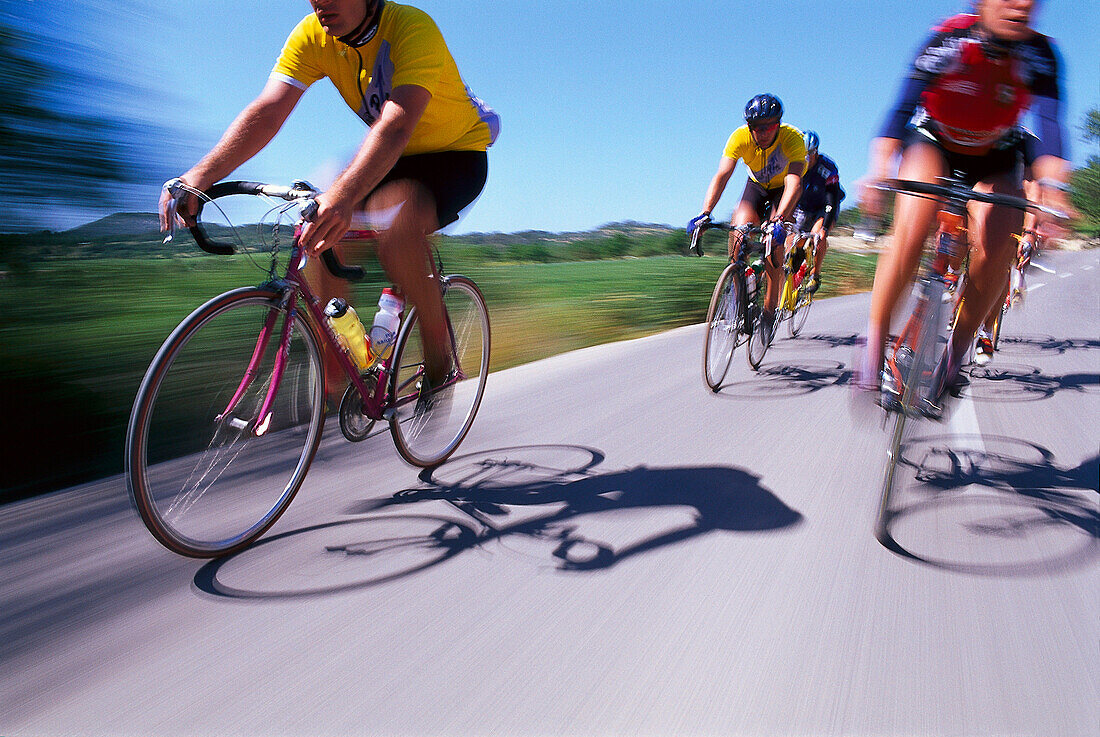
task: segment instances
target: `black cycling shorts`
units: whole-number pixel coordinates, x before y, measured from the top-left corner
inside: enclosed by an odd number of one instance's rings
[[[818,220],[826,219],[826,213],[824,208],[807,211],[798,206],[793,213],[793,220],[798,231],[803,232],[810,232]],[[826,222],[822,225],[827,232],[832,223]]]
[[[379,187],[389,182],[404,180],[414,180],[429,190],[435,199],[437,219],[440,228],[457,221],[461,212],[477,199],[484,187],[487,177],[487,154],[483,151],[447,151],[403,156],[379,183]]]
[[[745,188],[741,198],[741,202],[750,204],[758,218],[761,222],[768,221],[771,211],[777,210],[784,191],[784,187],[769,189],[765,188],[750,177],[746,182]]]
[[[1034,157],[1024,137],[1010,139],[1003,148],[994,148],[982,155],[976,156],[957,153],[949,150],[944,147],[934,133],[925,128],[908,127],[903,142],[903,148],[918,142],[933,144],[944,156],[949,172],[960,172],[967,186],[973,187],[977,183],[992,178],[1010,174],[1018,184],[1023,181],[1025,166],[1029,166]]]

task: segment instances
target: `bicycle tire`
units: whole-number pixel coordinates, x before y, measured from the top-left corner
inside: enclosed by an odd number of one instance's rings
[[[139,514],[152,535],[169,550],[189,557],[210,558],[240,551],[265,533],[285,511],[302,484],[321,439],[324,419],[324,370],[314,326],[297,311],[290,313],[277,290],[248,287],[221,294],[199,307],[179,324],[161,347],[141,383],[129,421],[125,455],[128,489]],[[270,385],[282,331],[289,314],[293,318],[281,382],[267,424],[257,417]],[[257,338],[270,315],[275,325],[252,378],[231,412],[224,412],[243,381],[257,348]]]
[[[458,275],[442,279],[444,301],[454,351],[453,356],[460,380],[442,388],[428,397],[419,399],[415,395],[423,375],[424,357],[420,323],[415,308],[411,309],[400,330],[394,352],[393,369],[390,380],[390,395],[397,404],[389,414],[391,435],[399,453],[410,465],[425,468],[440,464],[458,448],[471,427],[483,397],[488,371],[491,339],[489,317],[483,295],[473,281]]]
[[[722,272],[717,281],[708,308],[703,355],[703,376],[705,384],[714,392],[719,391],[730,367],[740,334],[743,316],[742,303],[743,286],[738,278],[738,265],[730,263]]]
[[[995,320],[991,334],[991,339],[994,351],[999,350],[999,340],[1004,317],[1008,309],[1007,304],[1002,303]]]
[[[780,314],[778,308],[771,328],[771,337],[765,335],[764,307],[770,279],[766,270],[762,270],[757,276],[756,292],[748,297],[748,304],[752,307],[755,317],[753,328],[748,338],[746,354],[749,366],[757,371],[772,341],[780,319]]]
[[[796,338],[804,328],[813,302],[813,295],[805,288],[804,283],[797,288],[795,307],[788,319],[788,333],[791,338]]]

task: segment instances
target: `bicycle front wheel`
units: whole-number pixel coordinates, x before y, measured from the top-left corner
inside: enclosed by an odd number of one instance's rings
[[[310,324],[296,311],[290,313],[275,290],[245,287],[213,298],[186,318],[163,344],[143,379],[132,411],[127,432],[126,469],[129,488],[139,514],[154,537],[173,552],[194,557],[214,557],[241,550],[263,534],[287,508],[302,483],[321,438],[324,416],[323,371],[317,339]],[[282,331],[291,320],[281,379],[267,419],[258,416],[270,392]],[[269,334],[266,342],[259,339],[266,328]]]
[[[390,386],[390,395],[395,406],[390,415],[390,429],[397,450],[406,461],[415,466],[428,467],[441,463],[457,449],[471,427],[483,397],[490,357],[490,324],[484,297],[474,282],[462,276],[450,276],[443,279],[443,297],[453,349],[454,370],[444,385],[428,394],[420,391],[424,372],[424,340],[416,309],[411,310],[403,325],[396,344]]]
[[[734,264],[729,264],[722,272],[713,291],[708,310],[703,355],[703,375],[705,383],[714,393],[719,390],[728,371],[739,337],[742,312],[741,306],[742,292],[737,276],[737,269]]]
[[[780,314],[778,308],[771,325],[766,324],[764,309],[767,291],[770,280],[766,271],[761,271],[757,277],[757,288],[755,294],[749,296],[749,307],[754,313],[756,317],[752,332],[749,336],[746,354],[749,365],[754,370],[758,369],[767,350],[770,346],[776,328],[780,318]]]
[[[788,320],[788,332],[790,337],[794,338],[798,336],[804,327],[810,311],[813,301],[813,297],[803,285],[797,288],[794,310]]]

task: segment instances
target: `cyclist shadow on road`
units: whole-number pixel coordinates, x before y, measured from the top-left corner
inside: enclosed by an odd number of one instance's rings
[[[1100,557],[1100,508],[1097,504],[1097,479],[1100,474],[1100,456],[1094,456],[1073,467],[1060,467],[1049,450],[1031,442],[1007,437],[953,435],[916,437],[904,443],[898,469],[906,477],[885,517],[882,543],[897,554],[939,568],[977,575],[1014,576],[1039,575],[1088,565]]]
[[[481,542],[515,536],[527,536],[556,542],[551,554],[560,570],[590,570],[610,567],[625,559],[713,531],[752,532],[781,529],[798,524],[803,516],[759,484],[759,477],[737,468],[717,466],[658,468],[642,466],[614,472],[594,473],[575,478],[509,483],[479,477],[477,483],[436,481],[430,473],[421,476],[431,485],[399,494],[396,498],[401,504],[430,499],[447,501],[484,526]],[[618,543],[596,538],[600,534],[587,528],[604,525],[590,525],[594,515],[621,516],[633,510],[669,510],[679,507],[681,512],[658,524],[656,529],[637,537],[638,520],[631,520],[629,539]],[[489,453],[485,459],[491,467],[498,465]]]
[[[546,569],[575,572],[605,570],[626,559],[668,547],[710,533],[754,533],[792,528],[804,518],[759,483],[759,477],[739,469],[725,466],[654,468],[643,466],[601,473],[594,468],[604,460],[602,452],[580,446],[547,445],[503,448],[462,456],[421,474],[422,485],[397,492],[391,498],[357,503],[345,512],[349,518],[298,528],[268,537],[240,553],[208,563],[195,575],[194,588],[206,594],[237,599],[280,598],[326,595],[392,582],[425,571],[468,550],[519,553]],[[579,462],[562,462],[562,453],[584,458]]]

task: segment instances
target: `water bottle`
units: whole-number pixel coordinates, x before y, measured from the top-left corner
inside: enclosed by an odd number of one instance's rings
[[[747,297],[750,299],[755,295],[756,289],[756,278],[755,271],[751,265],[746,268],[745,277]]]
[[[379,309],[375,316],[370,331],[369,338],[371,358],[372,363],[389,357],[392,351],[400,323],[400,315],[404,308],[404,301],[392,288],[384,288],[378,304]]]
[[[368,349],[364,328],[355,310],[344,299],[336,297],[330,300],[324,311],[329,324],[339,340],[348,353],[354,365],[361,371],[367,368],[369,364]]]
[[[808,264],[804,261],[799,268],[794,277],[793,283],[795,288],[798,288],[802,283],[804,279],[808,269],[807,268]]]

